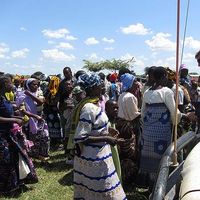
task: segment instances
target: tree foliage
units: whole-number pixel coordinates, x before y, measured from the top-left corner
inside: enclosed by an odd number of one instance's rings
[[[132,59],[126,60],[116,59],[108,60],[97,62],[92,62],[87,60],[83,60],[84,62],[84,66],[82,67],[90,71],[97,72],[101,70],[107,69],[108,70],[120,70],[122,68],[130,68],[132,64],[134,61],[134,57],[130,58]]]

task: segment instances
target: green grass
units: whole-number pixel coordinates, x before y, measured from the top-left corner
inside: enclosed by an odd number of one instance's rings
[[[15,198],[11,197],[0,197],[0,199],[5,200],[11,199],[28,200],[69,200],[73,199],[73,172],[72,168],[66,165],[65,163],[66,157],[65,159],[64,151],[57,151],[53,152],[50,152],[50,159],[48,163],[34,162],[35,167],[39,178],[39,182],[36,184],[31,185],[27,185],[29,189],[25,191],[16,197]],[[143,192],[138,192],[134,187],[130,185],[126,190],[128,200],[146,200],[145,195],[144,197]]]

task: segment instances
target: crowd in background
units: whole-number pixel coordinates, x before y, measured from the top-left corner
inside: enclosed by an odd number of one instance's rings
[[[63,79],[58,75],[46,76],[41,72],[37,72],[26,78],[5,73],[1,73],[0,78],[0,194],[12,194],[24,187],[25,184],[37,183],[39,179],[35,170],[33,159],[37,159],[43,162],[49,162],[49,149],[58,150],[64,149],[66,157],[66,164],[73,166],[74,178],[74,199],[127,199],[122,187],[132,182],[147,187],[151,190],[155,181],[161,157],[172,140],[176,106],[175,102],[176,90],[176,73],[171,69],[158,66],[150,66],[145,73],[146,79],[140,79],[131,71],[127,68],[123,68],[116,72],[106,75],[102,73],[88,73],[82,70],[77,71],[74,75],[68,66],[63,69]],[[178,109],[177,116],[179,137],[189,130],[195,131],[198,126],[198,111],[200,107],[200,78],[198,82],[190,80],[188,67],[182,63],[179,72],[178,99]],[[195,57],[200,66],[200,51]],[[184,155],[179,158],[183,159]]]

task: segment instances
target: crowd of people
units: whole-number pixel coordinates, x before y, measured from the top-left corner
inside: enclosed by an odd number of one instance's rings
[[[63,69],[63,79],[58,75],[45,77],[43,73],[36,72],[28,78],[1,73],[0,78],[0,195],[7,195],[13,194],[23,188],[25,184],[37,183],[39,179],[35,169],[33,159],[37,159],[47,163],[50,158],[49,154],[50,148],[58,150],[64,150],[66,157],[66,164],[72,165],[74,176],[74,199],[127,199],[123,187],[132,182],[147,187],[151,190],[155,181],[158,170],[160,160],[166,149],[172,141],[175,115],[176,74],[173,70],[159,66],[150,66],[146,72],[146,79],[142,80],[127,68],[120,69],[118,73],[113,73],[106,75],[102,73],[88,73],[82,70],[77,71],[74,75],[68,66]],[[198,125],[198,116],[194,112],[200,108],[200,82],[190,81],[188,67],[182,63],[179,70],[180,82],[178,89],[178,109],[177,116],[179,136],[189,130],[195,130]],[[200,50],[195,57],[200,66]]]

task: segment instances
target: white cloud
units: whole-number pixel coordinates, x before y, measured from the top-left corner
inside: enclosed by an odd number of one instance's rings
[[[135,61],[133,65],[139,67],[145,67],[145,65],[144,61],[140,58],[135,58]]]
[[[115,41],[115,40],[111,38],[112,39],[109,39],[105,37],[101,39],[103,40],[102,41],[109,43],[114,43]]]
[[[56,48],[69,49],[74,49],[74,48],[71,44],[63,42],[60,42],[56,47]]]
[[[66,35],[65,39],[68,40],[73,41],[71,40],[75,40],[79,39],[71,35]]]
[[[27,31],[27,28],[24,27],[20,27],[20,30],[23,31]]]
[[[26,58],[27,54],[29,51],[29,49],[27,48],[23,48],[25,49],[22,49],[15,51],[12,52],[11,55],[13,58]]]
[[[89,37],[91,38],[87,38],[84,43],[87,45],[95,45],[99,43],[100,42],[93,37]]]
[[[7,53],[9,52],[9,47],[4,43],[0,43],[0,58],[6,58],[7,57],[6,54]]]
[[[134,67],[135,66],[144,67],[145,66],[144,61],[145,59],[142,57],[139,58],[138,56],[136,59],[136,57],[128,53],[124,54],[126,55],[121,56],[121,58],[119,59],[126,61],[132,60],[131,63],[131,65],[132,63]]]
[[[171,57],[166,58],[166,62],[169,63],[174,63],[175,65],[176,57],[175,56],[171,56]]]
[[[92,53],[89,57],[90,60],[97,60],[98,58],[97,54],[96,53]]]
[[[135,24],[133,24],[126,27],[120,27],[121,32],[125,34],[129,34],[142,35],[148,35],[146,34],[150,33],[150,29],[145,28],[143,24],[139,23]]]
[[[49,39],[48,44],[55,44],[57,42],[50,40]]]
[[[69,35],[69,31],[67,29],[63,28],[61,29],[55,30],[45,29],[42,31],[43,35],[49,38],[54,38],[56,39],[65,38],[68,33]]]
[[[20,66],[17,64],[12,64],[13,68],[18,68]]]
[[[125,55],[121,56],[121,58],[120,58],[121,60],[127,60],[127,61],[133,59],[133,61],[135,61],[135,59],[134,56],[128,53],[127,53]],[[134,58],[134,59],[133,58]]]
[[[200,48],[200,41],[198,40],[193,39],[193,37],[186,37],[185,42],[185,46],[187,46],[187,47],[192,49],[199,50]]]
[[[176,46],[175,47],[175,42],[172,42],[172,41],[168,39],[171,35],[167,33],[164,33],[160,32],[162,33],[158,33],[154,36],[153,36],[151,40],[146,40],[145,43],[150,47],[152,51],[174,51]]]
[[[56,61],[71,61],[75,59],[75,56],[71,54],[69,55],[65,54],[64,52],[60,51],[57,49],[45,49],[47,50],[42,50],[42,51],[44,58],[49,59]]]
[[[115,49],[112,47],[105,47],[104,50],[109,51],[111,51]]]
[[[86,56],[88,59],[89,60],[93,62],[103,61],[102,60],[104,59],[100,57],[95,53],[91,53],[90,55],[86,55]]]

